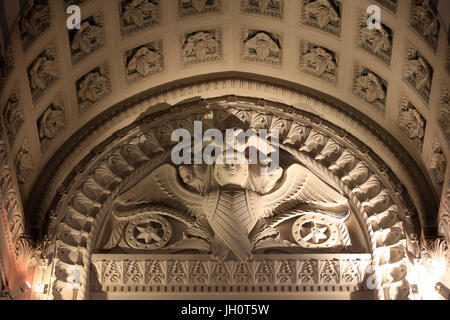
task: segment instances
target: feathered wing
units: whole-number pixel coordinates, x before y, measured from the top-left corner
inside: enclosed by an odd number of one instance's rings
[[[196,217],[202,216],[204,213],[204,197],[198,194],[189,191],[182,186],[180,184],[177,180],[177,172],[176,168],[170,165],[164,165],[154,172],[155,178],[160,189],[171,199],[175,201],[176,205],[180,204],[186,208],[190,214]],[[151,190],[150,188],[147,190]]]
[[[266,216],[283,213],[301,205],[312,210],[319,210],[322,212],[326,212],[336,218],[341,219],[345,219],[349,213],[349,206],[346,198],[319,178],[308,169],[298,164],[294,164],[286,170],[285,177],[285,181],[279,189],[272,193],[261,197],[263,203]]]
[[[173,207],[182,209],[192,215],[197,217],[203,215],[203,203],[204,198],[200,195],[189,191],[182,187],[177,180],[177,173],[176,168],[167,164],[158,168],[150,175],[149,175],[134,186],[119,196],[119,200],[123,199],[123,202],[135,204],[141,204],[153,202],[165,202],[162,200],[174,200],[169,204]]]

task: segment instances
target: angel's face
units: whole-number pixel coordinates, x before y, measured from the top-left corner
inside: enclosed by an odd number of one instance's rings
[[[248,178],[249,174],[249,169],[247,159],[244,163],[240,163],[235,159],[230,163],[216,164],[215,169],[215,177],[217,181],[221,186],[230,185],[236,185],[243,186],[246,182]]]

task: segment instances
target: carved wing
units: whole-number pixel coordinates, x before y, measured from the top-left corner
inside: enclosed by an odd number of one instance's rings
[[[172,207],[178,208],[184,211],[188,211],[188,213],[197,217],[203,215],[203,206],[204,198],[198,194],[196,194],[185,189],[177,180],[177,170],[172,166],[167,164],[158,168],[150,175],[149,175],[134,186],[120,195],[118,200],[122,200],[123,203],[130,204],[142,204],[166,202],[172,200],[168,204]]]
[[[279,189],[272,193],[261,197],[264,205],[265,215],[270,216],[288,211],[300,205],[302,205],[313,210],[319,210],[331,213],[334,217],[344,219],[348,216],[349,206],[346,198],[319,178],[304,166],[298,164],[294,164],[286,170],[285,177],[285,181]]]
[[[113,222],[112,231],[109,238],[107,242],[103,247],[103,249],[111,249],[117,246],[119,243],[121,239],[124,229],[128,222],[123,220],[121,221],[114,219]]]
[[[204,197],[198,194],[189,191],[182,186],[177,180],[177,171],[173,166],[169,165],[164,165],[155,171],[155,178],[160,189],[171,199],[176,201],[176,203],[181,204],[188,209],[189,213],[197,217],[204,215]]]

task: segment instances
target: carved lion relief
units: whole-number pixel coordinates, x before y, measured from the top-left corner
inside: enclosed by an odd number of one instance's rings
[[[388,85],[387,81],[382,78],[376,73],[358,63],[355,63],[354,70],[352,90],[353,94],[361,99],[372,107],[377,111],[385,114],[387,91]]]
[[[283,0],[241,0],[241,13],[245,14],[278,19],[283,20],[284,16],[284,9],[285,1]]]
[[[194,16],[210,14],[221,14],[223,9],[222,0],[178,0],[178,17],[183,18]]]
[[[161,5],[160,0],[121,0],[120,5],[120,14],[121,30],[122,36],[127,36],[139,30],[146,28],[159,26],[161,23]]]
[[[423,146],[426,126],[426,121],[417,109],[411,104],[407,98],[403,97],[401,101],[400,111],[399,116],[399,125],[402,130],[406,133],[413,144],[421,151]]]
[[[302,40],[300,43],[300,68],[301,72],[312,75],[315,77],[322,79],[331,83],[336,84],[338,77],[338,63],[337,54],[333,51],[306,41]]]
[[[78,29],[69,30],[69,36],[72,59],[72,63],[75,64],[77,63],[85,57],[104,46],[105,38],[103,28],[104,21],[102,13],[97,15],[91,16],[81,22],[81,27],[78,31]]]
[[[343,2],[339,0],[300,0],[301,8],[301,24],[312,27],[334,35],[340,38],[341,28],[341,18]]]
[[[63,97],[59,97],[54,99],[37,121],[37,125],[39,133],[39,137],[41,145],[42,152],[45,152],[49,146],[51,142],[66,126],[66,120]]]
[[[51,43],[45,48],[31,64],[28,68],[28,76],[33,100],[34,104],[59,78],[59,73],[56,58],[56,51],[54,45]]]
[[[246,62],[265,64],[275,66],[281,66],[283,53],[282,48],[282,36],[268,31],[249,29],[243,29],[242,32],[241,55],[241,61]]]
[[[125,54],[126,66],[127,82],[131,83],[137,80],[147,78],[164,71],[164,56],[162,40],[157,40],[145,44],[128,51]]]
[[[185,33],[181,38],[182,63],[184,67],[195,64],[202,63],[219,61],[223,59],[222,33],[221,29],[209,29],[205,30],[201,30]]]
[[[82,112],[98,101],[107,96],[111,91],[109,75],[109,70],[108,65],[105,63],[94,69],[79,79],[76,83],[77,95],[78,99],[79,111]]]
[[[405,66],[403,76],[405,82],[413,88],[424,101],[428,104],[431,91],[433,75],[433,68],[423,56],[408,42],[408,46]]]

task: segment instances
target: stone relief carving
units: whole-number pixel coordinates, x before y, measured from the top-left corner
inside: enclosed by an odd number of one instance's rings
[[[57,236],[65,245],[57,248],[58,261],[55,263],[65,269],[64,263],[80,265],[87,254],[85,246],[90,228],[98,219],[99,209],[117,187],[143,165],[155,168],[166,162],[168,154],[162,150],[170,147],[170,134],[175,127],[191,128],[194,119],[218,119],[226,120],[226,112],[220,111],[217,117],[206,117],[203,111],[198,115],[186,109],[187,118],[170,121],[165,118],[162,123],[127,137],[127,143],[116,146],[96,163],[83,186],[72,189],[69,205],[61,209],[68,213],[61,224],[66,228],[70,228],[77,237]],[[349,201],[366,209],[367,216],[375,216],[374,223],[379,223],[373,239],[377,244],[376,250],[385,250],[386,246],[405,247],[402,224],[387,222],[382,215],[389,209],[395,213],[394,204],[384,186],[378,183],[370,169],[338,143],[318,129],[312,130],[310,124],[298,123],[288,119],[240,108],[230,107],[229,111],[244,123],[259,128],[282,128],[280,140],[289,144],[282,147],[303,160],[315,162],[334,168],[338,175],[332,177],[340,186],[343,182],[352,190],[349,194]],[[213,186],[206,184],[208,190],[189,174],[202,176],[206,171],[191,168],[183,173],[168,164],[154,171],[157,178],[152,174],[133,187],[122,190],[114,208],[115,219],[119,222],[126,221],[131,216],[156,210],[153,205],[162,201],[176,207],[175,209],[160,207],[157,214],[165,217],[174,230],[181,225],[183,227],[172,235],[181,234],[186,230],[190,231],[183,240],[198,238],[208,244],[214,243],[208,228],[209,222],[206,216],[201,220],[198,197],[204,199],[209,197],[212,204],[217,203],[213,195],[214,190],[227,191],[224,195],[230,197],[226,184],[228,174],[221,169],[214,175],[214,170],[210,170],[209,177],[218,177]],[[274,248],[283,252],[291,249],[274,229],[282,223],[289,223],[305,214],[302,209],[309,212],[321,213],[329,217],[336,216],[318,209],[310,210],[308,206],[291,211],[290,204],[296,206],[298,202],[288,202],[274,204],[277,209],[272,217],[269,210],[265,213],[266,225],[254,229],[258,232],[245,232],[249,240],[267,245],[272,241]],[[163,262],[168,264],[168,282],[174,284],[190,284],[189,263],[179,260]],[[276,263],[266,263],[260,267],[253,269],[252,274],[263,283],[278,281],[285,283],[286,277],[276,275],[276,270],[281,270]],[[221,282],[235,278],[232,274],[236,260],[232,259],[224,261],[213,270],[213,281]],[[252,184],[246,190],[269,190],[257,196],[264,198],[290,184],[286,180],[272,179],[279,184],[263,183],[268,188]],[[313,261],[302,265],[305,275],[300,276],[307,281],[320,281],[318,271],[322,266]],[[323,279],[331,279],[326,283],[333,283],[336,273],[340,282],[343,277],[342,267],[338,264],[326,268]],[[396,277],[384,277],[388,280],[385,285],[389,289],[400,284]],[[147,191],[146,183],[152,186],[161,185],[166,186],[150,196]],[[296,181],[295,175],[289,173],[291,166],[282,166],[284,170],[283,175]],[[378,262],[372,262],[376,265],[390,265],[391,259],[384,258]],[[158,173],[165,168],[170,168],[172,179],[165,179],[168,175]],[[249,196],[248,203],[262,204],[257,198]],[[352,278],[351,268],[347,268],[345,279]],[[276,110],[275,106],[257,103],[265,108]],[[233,183],[243,186],[242,180],[234,178]],[[188,202],[176,200],[181,193]],[[242,198],[239,192],[231,196],[237,200]],[[85,286],[82,282],[80,297],[84,296]],[[80,267],[82,278],[88,275]],[[247,172],[246,166],[235,170]],[[244,269],[241,274],[244,280],[247,274]],[[187,212],[196,212],[199,216],[192,216]],[[57,281],[66,281],[57,274]],[[196,272],[195,277],[199,278],[202,272]],[[386,268],[386,274],[391,273],[392,269]],[[284,265],[283,270],[288,269],[289,263]],[[178,252],[182,252],[183,247],[177,247]],[[229,99],[235,103],[239,99]],[[157,255],[153,255],[150,260],[154,260]],[[211,248],[203,253],[212,252]],[[135,207],[142,201],[142,206]],[[358,202],[358,196],[363,203]],[[196,192],[197,189],[205,192]],[[203,223],[204,228],[199,227]]]
[[[85,57],[95,51],[104,46],[105,38],[103,30],[103,16],[100,14],[98,15],[91,16],[81,22],[81,29],[77,29],[69,30],[69,36],[71,48],[72,61],[73,65],[77,63]]]
[[[385,64],[390,65],[392,53],[393,36],[394,37],[392,29],[383,23],[381,23],[381,29],[368,29],[367,24],[368,15],[364,13],[360,13],[361,18],[358,25],[359,33],[357,42],[359,47],[370,54],[376,57],[385,63]]]
[[[194,16],[209,14],[222,14],[222,0],[178,0],[178,13],[179,17],[183,18],[187,17]]]
[[[337,246],[339,239],[339,234],[340,234],[338,225],[330,219],[322,215],[314,214],[306,214],[297,219],[292,228],[293,239],[301,246],[308,248],[332,248]]]
[[[26,137],[17,155],[15,163],[16,173],[19,184],[24,185],[28,183],[29,179],[33,172],[34,168],[32,157],[28,141],[28,137]]]
[[[48,0],[32,0],[28,6],[19,23],[21,36],[24,50],[28,49],[34,41],[37,38],[49,28],[51,23],[51,18],[49,4]]]
[[[397,0],[373,0],[376,2],[380,4],[384,7],[390,11],[395,14],[397,11],[397,4],[398,6]]]
[[[310,74],[314,76],[335,84],[337,83],[337,71],[338,67],[337,62],[337,57],[336,53],[326,48],[310,43],[306,41],[301,41],[300,46],[300,70],[305,73]]]
[[[58,97],[51,103],[40,117],[37,122],[37,124],[41,146],[41,150],[45,152],[51,142],[66,126],[66,119],[65,115],[64,102],[62,97]]]
[[[223,59],[222,37],[222,33],[220,29],[212,29],[208,30],[201,30],[184,34],[181,39],[182,47],[182,62],[184,67],[195,64],[201,63],[218,61]]]
[[[32,94],[33,102],[36,102],[44,93],[47,90],[57,81],[59,77],[58,66],[57,66],[55,50],[53,44],[49,44],[38,56],[32,63],[28,68],[28,76]]]
[[[162,40],[153,41],[140,46],[126,52],[125,57],[126,61],[127,81],[129,83],[133,82],[139,79],[146,78],[162,72],[164,69],[164,56]]]
[[[132,33],[145,28],[159,26],[161,23],[161,7],[160,0],[122,0],[120,4],[121,30],[122,36],[126,36]]]
[[[282,66],[282,39],[281,35],[261,30],[245,29],[242,32],[241,60],[247,62],[269,64],[267,65]]]
[[[20,102],[20,93],[18,88],[15,88],[11,93],[6,104],[5,108],[3,112],[3,119],[6,129],[7,133],[10,143],[13,142],[17,134],[21,128],[24,121],[24,111]]]
[[[308,26],[330,33],[338,37],[340,36],[341,28],[341,23],[342,1],[338,0],[301,0],[301,23]]]
[[[411,46],[407,50],[407,54],[405,67],[403,76],[405,82],[409,84],[419,95],[428,104],[431,91],[432,82],[433,76],[433,68],[428,62],[416,49]]]
[[[108,66],[106,63],[92,70],[84,76],[79,79],[76,83],[78,102],[80,112],[82,112],[88,108],[93,104],[97,102],[108,95],[111,91],[109,76],[109,71]]]
[[[429,6],[429,2],[426,0],[413,0],[411,3],[411,11],[410,24],[413,29],[417,31],[432,48],[436,52],[439,39],[440,24],[438,16],[436,12]]]
[[[450,97],[448,89],[444,87],[442,92],[441,97],[440,107],[438,115],[438,122],[445,136],[446,136],[447,142],[450,146]]]
[[[241,13],[250,15],[254,15],[258,16],[278,19],[283,20],[284,18],[284,0],[259,0],[255,1],[251,0],[241,0]]]
[[[358,284],[366,274],[367,266],[370,262],[368,258],[355,258],[343,255],[340,260],[293,259],[289,260],[278,259],[270,260],[257,260],[237,263],[233,261],[223,262],[212,260],[174,260],[168,261],[158,260],[157,256],[142,257],[143,260],[125,260],[125,256],[118,255],[115,260],[104,260],[99,256],[94,258],[95,265],[100,265],[102,271],[98,274],[99,287],[91,286],[94,291],[111,290],[100,286],[111,285],[159,285],[166,286],[173,285],[196,286],[212,284],[217,285],[228,285],[224,290],[229,291],[229,286],[254,285],[304,285],[308,284],[321,285]],[[143,266],[150,267],[157,272],[154,273],[145,272]],[[296,291],[295,287],[288,290]],[[263,290],[258,286],[256,290]]]
[[[388,83],[382,78],[377,74],[369,69],[355,62],[352,90],[353,94],[360,98],[376,110],[384,114],[385,112]]]
[[[445,157],[444,153],[440,145],[439,141],[435,136],[432,146],[432,150],[430,158],[429,166],[429,170],[430,170],[437,184],[442,187],[444,183],[445,179],[445,174],[447,165],[447,161]]]
[[[406,133],[413,144],[421,151],[423,146],[426,127],[426,121],[416,108],[404,97],[401,102],[399,118],[399,125],[402,130]]]

